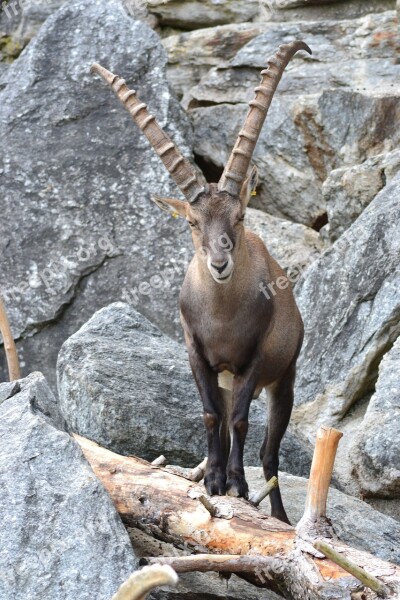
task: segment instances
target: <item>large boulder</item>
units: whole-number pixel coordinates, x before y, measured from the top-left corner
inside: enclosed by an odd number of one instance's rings
[[[58,384],[60,403],[63,414],[72,430],[122,454],[134,454],[150,460],[164,453],[169,462],[192,467],[206,455],[206,438],[202,416],[202,406],[190,368],[185,347],[164,335],[131,306],[121,303],[115,303],[99,311],[75,334],[64,343],[58,358]],[[245,464],[260,465],[259,452],[264,437],[266,417],[266,400],[263,396],[251,403],[250,426],[245,448]],[[308,475],[312,453],[308,444],[299,442],[295,434],[288,431],[282,446],[282,466],[297,474]]]
[[[150,200],[151,193],[176,194],[176,189],[163,165],[130,117],[104,83],[89,74],[90,64],[97,60],[126,78],[186,154],[190,155],[186,141],[190,139],[190,127],[165,79],[166,56],[157,35],[140,21],[133,21],[117,0],[74,0],[49,18],[36,37],[7,71],[0,87],[0,205],[2,217],[0,224],[0,250],[2,266],[0,280],[21,359],[28,370],[42,369],[54,387],[56,357],[62,342],[99,308],[132,293],[139,308],[172,335],[178,328],[177,294],[191,244],[186,225],[162,214]],[[162,276],[162,285],[150,287],[149,282],[155,274]]]
[[[368,159],[363,164],[333,170],[324,183],[322,189],[327,208],[328,224],[324,229],[324,234],[328,234],[330,240],[335,241],[352,224],[378,193],[382,189],[387,185],[400,169],[400,149],[386,154],[381,154]]]
[[[163,38],[162,42],[168,54],[168,67],[167,72],[168,78],[175,92],[181,97],[192,87],[199,83],[202,76],[206,74],[212,66],[216,66],[221,62],[231,59],[242,46],[261,33],[263,29],[262,24],[246,23],[235,23],[220,26],[200,29],[193,31],[181,33]]]
[[[329,491],[327,506],[327,516],[331,519],[335,531],[339,539],[356,548],[370,552],[385,560],[400,564],[400,522],[375,510],[362,500],[352,497],[332,487]],[[304,512],[308,481],[304,478],[297,477],[284,473],[279,473],[279,482],[285,508],[292,524],[296,525],[300,520]],[[263,473],[261,468],[247,467],[246,476],[250,489],[259,490],[263,483]],[[260,504],[261,509],[271,512],[268,498]]]
[[[400,205],[398,201],[400,190],[400,175],[398,175],[376,197],[344,235],[311,266],[296,286],[295,293],[305,326],[305,339],[299,359],[296,393],[295,419],[313,440],[317,426],[324,423],[330,425],[338,424],[353,404],[373,390],[378,374],[378,366],[382,358],[400,334],[400,275],[399,264],[400,240],[398,233],[400,221]]]
[[[384,357],[379,366],[379,377],[376,384],[376,390],[369,403],[364,419],[354,439],[350,454],[354,473],[359,483],[361,491],[365,496],[373,497],[380,496],[392,498],[400,498],[400,350],[400,336],[392,348]]]
[[[344,3],[343,0],[260,0],[260,11],[256,20],[267,21],[311,21],[333,19],[340,20],[359,17],[367,14],[381,12],[394,9],[396,0],[346,0]]]
[[[259,12],[259,0],[148,0],[148,8],[158,19],[162,26],[168,25],[176,27],[180,29],[192,29],[235,23],[241,23],[249,20],[257,16]]]
[[[95,476],[77,444],[67,431],[55,399],[41,373],[35,373],[11,387],[7,384],[0,385],[0,515],[2,526],[0,530],[0,597],[5,600],[28,598],[32,600],[110,600],[120,585],[135,568],[136,562],[127,533],[107,493]]]
[[[389,151],[399,144],[399,132],[396,126],[400,112],[400,65],[396,64],[397,20],[394,10],[352,20],[264,24],[264,31],[242,47],[232,59],[212,68],[184,97],[183,104],[188,109],[195,131],[194,152],[216,167],[221,168],[225,165],[245,115],[249,98],[269,55],[282,43],[298,38],[306,41],[314,52],[312,57],[300,52],[293,60],[284,75],[271,107],[254,156],[262,178],[259,193],[253,205],[274,215],[317,227],[324,224],[326,208],[321,185],[332,169],[361,163],[369,157]]]
[[[323,252],[324,245],[319,234],[314,230],[301,224],[292,222],[272,216],[262,211],[251,208],[246,209],[246,216],[245,223],[246,227],[258,235],[264,242],[272,256],[277,260],[281,267],[285,270],[293,284],[297,282],[302,274]]]

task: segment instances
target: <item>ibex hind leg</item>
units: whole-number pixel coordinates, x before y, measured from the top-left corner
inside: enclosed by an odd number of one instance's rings
[[[281,441],[289,423],[293,405],[294,394],[293,392],[295,376],[295,365],[293,364],[282,378],[270,390],[268,423],[264,441],[260,453],[265,477],[267,481],[274,476],[278,476],[279,458],[279,452]],[[286,523],[290,523],[286,514],[283,504],[279,487],[272,491],[270,495],[271,511],[272,516]]]

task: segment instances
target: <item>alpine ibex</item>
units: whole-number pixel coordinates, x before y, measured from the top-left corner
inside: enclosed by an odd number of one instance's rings
[[[204,419],[208,444],[208,462],[205,477],[205,485],[209,495],[247,496],[248,490],[243,467],[243,454],[248,425],[248,417],[251,400],[266,387],[269,393],[269,420],[260,454],[266,479],[277,475],[279,447],[291,415],[296,364],[303,337],[303,324],[289,286],[278,286],[272,295],[265,292],[272,283],[285,276],[258,236],[244,228],[243,222],[249,198],[257,183],[257,170],[250,168],[251,159],[276,88],[289,61],[299,49],[312,53],[304,42],[297,41],[281,46],[275,56],[268,61],[268,68],[261,72],[262,78],[226,167],[218,184],[206,184],[196,170],[184,157],[137,96],[135,91],[129,90],[124,81],[97,64],[93,65],[92,72],[98,73],[112,88],[148,139],[188,201],[169,198],[153,198],[159,207],[186,218],[191,229],[196,253],[187,270],[180,296],[181,319],[191,366],[204,407]],[[272,515],[283,521],[288,521],[277,487],[270,495]],[[222,381],[221,373],[230,372],[232,391],[228,394],[219,385]]]

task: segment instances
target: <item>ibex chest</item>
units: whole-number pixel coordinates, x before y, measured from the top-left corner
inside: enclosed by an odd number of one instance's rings
[[[222,305],[217,307],[211,306],[204,302],[197,309],[193,308],[185,319],[185,326],[189,332],[190,337],[195,341],[204,357],[212,368],[219,372],[226,370],[236,373],[242,370],[251,359],[257,348],[258,341],[263,332],[268,328],[268,314],[260,308],[253,306],[253,310],[249,311],[245,304],[238,307],[234,310],[227,306]]]

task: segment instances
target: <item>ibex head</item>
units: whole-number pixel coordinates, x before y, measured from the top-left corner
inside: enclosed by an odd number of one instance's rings
[[[112,88],[150,142],[178,186],[186,198],[187,202],[178,199],[154,197],[154,201],[162,209],[186,218],[191,228],[195,250],[201,250],[207,259],[207,266],[214,280],[219,283],[227,283],[231,279],[234,268],[235,258],[240,249],[244,236],[243,222],[245,210],[251,194],[257,184],[257,170],[251,167],[251,159],[274,94],[286,66],[297,51],[305,50],[311,54],[309,47],[301,40],[280,46],[278,51],[268,62],[268,68],[261,72],[262,77],[260,85],[255,89],[255,98],[249,103],[250,107],[244,123],[223,174],[218,184],[207,184],[189,161],[185,159],[166,133],[161,128],[154,117],[147,111],[147,106],[138,99],[134,90],[129,90],[124,80],[113,74],[97,64],[92,65],[92,72],[100,74]]]
[[[256,187],[258,179],[257,167],[253,167],[251,174],[245,181],[238,196],[232,196],[227,192],[219,190],[217,184],[209,184],[204,192],[198,196],[195,202],[189,203],[176,199],[153,196],[154,202],[162,209],[171,213],[185,218],[191,229],[193,242],[195,249],[204,260],[214,280],[218,283],[229,283],[233,273],[236,257],[244,238],[244,228],[243,224],[245,212],[251,193]]]

